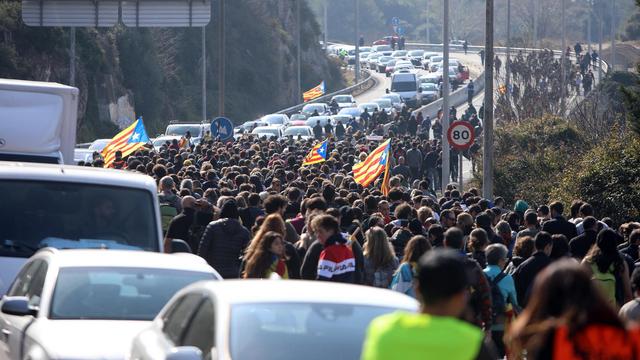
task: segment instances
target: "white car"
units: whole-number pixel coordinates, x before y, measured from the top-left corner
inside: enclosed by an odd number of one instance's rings
[[[314,137],[313,132],[311,127],[306,125],[304,126],[291,126],[287,127],[284,131],[284,136],[287,137],[292,137],[296,139],[301,138],[306,140]]]
[[[332,97],[331,102],[335,100],[338,105],[340,109],[348,107],[355,107],[356,105],[356,101],[352,95],[337,95]]]
[[[331,116],[331,124],[335,127],[339,122],[343,123],[341,124],[346,127],[350,120],[355,117],[350,115],[346,115],[342,114],[344,115],[335,115]]]
[[[287,125],[290,121],[288,116],[285,114],[270,114],[264,116],[260,118],[260,121],[265,123],[269,125]]]
[[[364,103],[359,105],[358,108],[362,114],[365,110],[366,109],[370,115],[374,113],[375,110],[380,111],[380,107],[377,103],[373,102],[369,102],[371,103]]]
[[[391,114],[394,108],[391,100],[387,98],[383,98],[379,99],[373,100],[374,103],[378,104],[380,108],[388,114]]]
[[[201,282],[190,286],[177,293],[158,315],[149,328],[138,335],[133,342],[128,359],[150,360],[171,358],[175,359],[294,360],[359,359],[367,327],[374,318],[396,311],[416,312],[419,308],[416,300],[400,293],[371,287],[313,281],[281,280],[233,280],[220,282]]]
[[[161,136],[153,140],[152,143],[153,146],[156,151],[160,151],[161,147],[167,143],[167,142],[171,143],[173,140],[177,140],[179,142],[181,138],[181,136],[170,136],[164,135],[166,136]]]
[[[255,135],[260,138],[265,138],[270,139],[274,137],[278,139],[282,138],[283,134],[282,126],[277,125],[270,126],[259,126],[252,130],[251,134]]]
[[[325,103],[312,103],[304,105],[304,106],[301,111],[301,113],[308,117],[313,116],[314,112],[317,112],[319,116],[326,115],[330,115],[331,113],[329,106]]]
[[[383,95],[382,98],[390,99],[395,110],[399,112],[403,110],[403,108],[407,106],[406,105],[404,101],[400,95],[396,93],[391,93]]]
[[[130,348],[131,342],[135,335],[146,328],[170,298],[180,289],[192,283],[203,280],[221,280],[221,276],[201,258],[191,254],[162,254],[142,252],[111,250],[59,250],[48,248],[37,252],[24,266],[5,297],[0,302],[0,325],[3,334],[0,340],[0,357],[6,359],[123,359]]]
[[[241,125],[237,127],[238,130],[243,133],[247,132],[251,132],[253,130],[258,127],[265,126],[269,126],[269,124],[261,120],[255,120],[251,121],[248,121]]]
[[[344,108],[339,111],[337,115],[341,115],[348,116],[354,118],[358,121],[360,120],[360,115],[361,117],[362,111],[357,107],[352,107],[350,108]]]
[[[317,125],[318,122],[320,122],[320,125],[323,127],[332,120],[330,116],[314,116],[306,120],[306,125],[312,128]]]

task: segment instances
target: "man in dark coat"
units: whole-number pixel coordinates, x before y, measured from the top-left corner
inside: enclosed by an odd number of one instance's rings
[[[536,252],[529,258],[517,267],[513,275],[518,301],[523,307],[527,304],[528,298],[536,276],[539,273],[550,264],[551,260],[549,256],[553,248],[553,242],[551,234],[543,231],[537,234],[534,241]]]
[[[560,202],[553,202],[550,206],[549,205],[552,219],[544,223],[542,230],[551,234],[552,235],[560,234],[564,235],[568,239],[574,239],[577,235],[577,231],[576,226],[572,223],[568,221],[562,216],[564,208],[563,204]]]
[[[209,223],[202,237],[198,251],[198,255],[204,258],[224,279],[233,278],[238,278],[240,270],[241,262],[240,258],[250,241],[250,233],[240,222],[238,208],[235,200],[229,200],[222,205],[220,219]]]
[[[569,244],[570,250],[572,256],[580,261],[585,257],[591,248],[593,244],[595,244],[597,236],[598,223],[596,219],[592,216],[588,216],[582,222],[584,230],[584,233],[570,240]]]

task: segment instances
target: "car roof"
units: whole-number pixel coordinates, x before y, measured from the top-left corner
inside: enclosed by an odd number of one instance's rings
[[[209,266],[203,258],[192,254],[184,253],[169,254],[141,251],[126,250],[80,249],[65,249],[63,250],[50,248],[46,248],[39,251],[36,255],[46,257],[53,258],[56,265],[61,268],[78,267],[114,267],[168,269],[214,273],[213,269]]]
[[[409,310],[417,310],[418,304],[416,300],[401,293],[389,290],[366,286],[316,281],[294,280],[228,280],[218,282],[212,281],[200,282],[190,285],[185,291],[204,290],[215,295],[217,301],[223,301],[229,304],[250,303],[298,303],[302,302],[311,303],[357,304],[390,307],[400,307]]]
[[[73,183],[81,183],[110,186],[119,186],[133,188],[145,189],[155,193],[156,189],[156,182],[149,176],[126,171],[110,169],[70,165],[11,162],[0,161],[0,180],[43,181],[51,181]]]

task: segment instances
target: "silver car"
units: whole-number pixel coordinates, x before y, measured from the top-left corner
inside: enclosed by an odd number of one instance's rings
[[[2,331],[0,342],[0,359],[124,359],[136,334],[145,329],[170,298],[180,289],[192,283],[202,280],[221,280],[220,275],[201,258],[190,254],[161,254],[148,252],[115,250],[60,250],[45,248],[37,253],[25,264],[9,291],[0,303],[0,327]]]
[[[416,300],[400,293],[371,287],[312,281],[280,280],[232,280],[220,282],[201,282],[187,287],[174,296],[156,318],[148,329],[138,335],[133,342],[129,358],[133,360],[177,359],[190,360],[208,359],[315,360],[338,359],[359,359],[366,330],[369,324],[375,317],[396,311],[416,312],[419,306]]]

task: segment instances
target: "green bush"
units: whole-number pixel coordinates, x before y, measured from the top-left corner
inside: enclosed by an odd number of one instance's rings
[[[527,120],[521,123],[498,127],[495,134],[494,193],[503,197],[511,205],[518,199],[524,199],[532,205],[547,204],[551,198],[550,193],[561,178],[563,173],[584,149],[587,144],[579,132],[565,121],[554,117],[543,117],[545,118]],[[477,178],[475,181],[478,186],[481,180]]]
[[[561,178],[554,190],[552,196],[567,203],[574,199],[580,199],[591,204],[595,208],[597,217],[610,217],[618,224],[632,220],[637,221],[640,216],[640,139],[632,134],[627,134],[623,140],[612,138],[596,146],[562,174]]]

